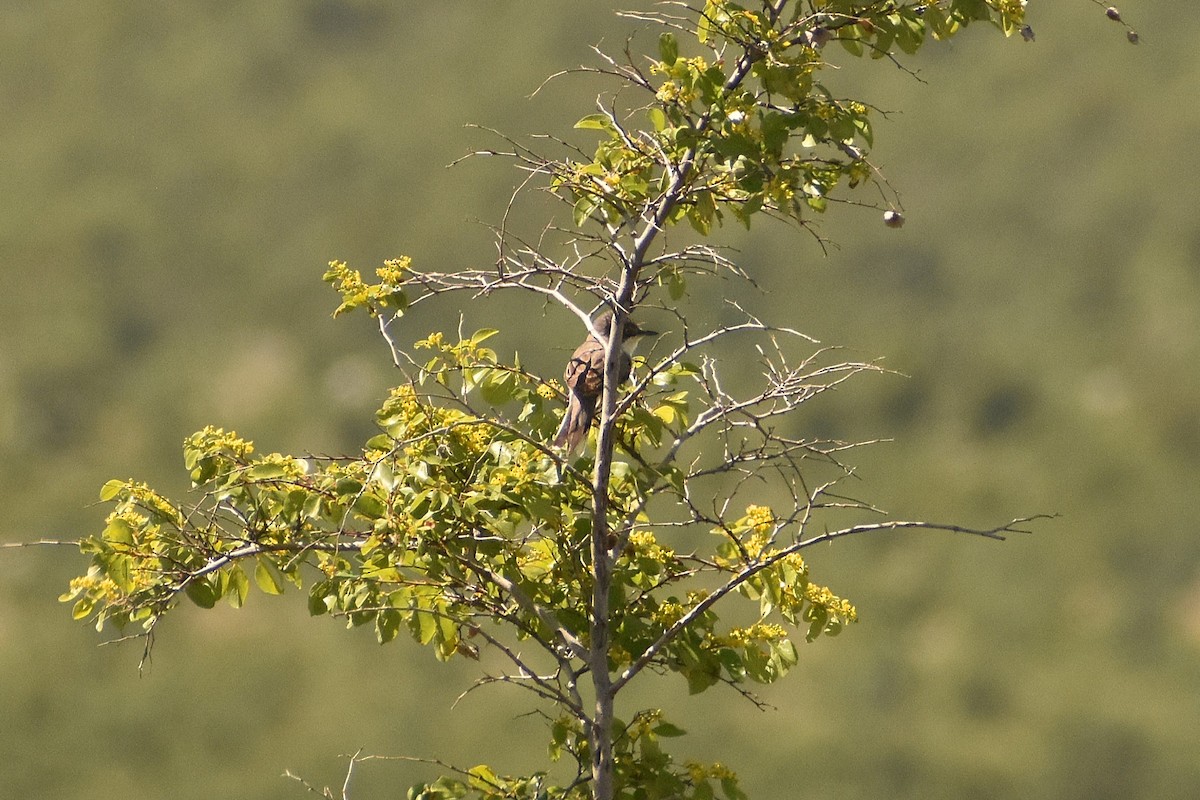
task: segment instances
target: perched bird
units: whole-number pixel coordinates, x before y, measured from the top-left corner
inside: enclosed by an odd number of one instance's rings
[[[568,452],[574,451],[585,438],[595,416],[597,403],[603,392],[606,341],[611,332],[613,314],[607,310],[593,321],[594,332],[590,332],[584,341],[573,353],[564,371],[564,380],[568,390],[568,406],[561,425],[553,441],[553,446],[566,448]],[[624,322],[618,366],[618,376],[621,383],[627,380],[631,371],[633,353],[641,337],[657,332],[643,329],[627,317]]]

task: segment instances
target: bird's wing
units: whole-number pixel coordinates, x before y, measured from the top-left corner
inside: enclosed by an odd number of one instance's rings
[[[568,362],[564,375],[564,381],[571,391],[580,396],[596,396],[601,392],[603,385],[604,363],[605,354],[603,344],[590,337],[574,353]]]

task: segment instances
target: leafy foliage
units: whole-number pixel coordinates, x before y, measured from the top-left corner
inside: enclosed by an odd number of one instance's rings
[[[851,443],[788,438],[773,421],[874,364],[833,362],[822,349],[795,357],[795,345],[811,340],[745,313],[745,321],[692,334],[682,307],[686,273],[748,275],[715,248],[698,244],[650,255],[665,230],[684,220],[702,237],[712,233],[728,213],[747,226],[757,212],[807,224],[809,212],[825,212],[838,187],[887,186],[866,155],[875,138],[870,108],[839,97],[818,80],[833,40],[852,56],[912,54],[929,38],[948,38],[973,21],[991,21],[1009,36],[1023,24],[1024,3],[1014,0],[887,4],[773,0],[754,7],[710,0],[684,15],[636,14],[664,27],[649,68],[608,59],[601,71],[643,93],[644,105],[618,112],[612,102],[575,124],[600,136],[593,155],[551,159],[518,146],[511,155],[570,206],[572,256],[563,261],[547,246],[518,245],[504,228],[497,268],[441,273],[416,269],[406,257],[384,263],[372,284],[343,262],[331,262],[325,276],[343,298],[334,314],[361,309],[376,319],[406,377],[375,415],[380,432],[347,458],[255,454],[250,441],[209,427],[187,439],[183,455],[198,501],[180,505],[136,481],[110,481],[100,495],[115,506],[102,533],[83,541],[93,567],[63,594],[75,617],[122,628],[136,623],[147,637],[183,595],[202,608],[245,604],[252,586],[280,595],[289,583],[307,592],[310,613],[344,619],[349,627],[372,625],[380,643],[407,635],[442,659],[497,657],[509,670],[480,680],[518,684],[555,707],[550,755],[570,755],[576,771],[563,786],[550,786],[547,773],[507,778],[482,765],[410,790],[411,798],[506,797],[741,798],[735,776],[721,765],[675,764],[658,740],[682,734],[656,710],[639,711],[627,725],[614,714],[616,695],[644,670],[678,673],[693,694],[717,685],[772,684],[799,662],[798,641],[835,635],[857,618],[853,605],[812,580],[800,550],[843,535],[930,526],[999,538],[1016,523],[985,530],[893,521],[809,532],[812,525],[844,509],[871,510],[831,490],[849,472],[836,455]],[[682,342],[656,361],[640,360],[637,380],[623,390],[606,381],[593,457],[574,458],[546,447],[564,390],[485,346],[497,332],[489,328],[453,342],[437,331],[407,349],[397,346],[390,326],[411,306],[459,290],[482,296],[507,287],[540,294],[587,318],[581,297],[609,306],[618,320],[666,295],[685,327]],[[743,334],[753,337],[764,370],[761,386],[725,389],[712,346]],[[724,623],[716,608],[738,595],[758,610],[750,625]],[[743,495],[781,491],[792,501],[778,512]],[[668,539],[707,530],[681,551]],[[607,346],[608,376],[614,376],[619,341]],[[593,710],[579,687],[589,679]]]
[[[63,595],[77,617],[150,632],[183,595],[203,609],[223,600],[240,608],[254,586],[268,595],[282,594],[289,584],[306,589],[310,614],[343,617],[352,628],[371,624],[380,643],[406,634],[444,660],[458,655],[478,660],[481,643],[492,644],[517,661],[516,643],[533,639],[560,662],[554,678],[533,678],[536,692],[574,709],[576,731],[583,712],[572,685],[582,668],[577,662],[588,646],[590,488],[587,477],[514,428],[435,401],[425,390],[447,386],[521,409],[514,420],[545,436],[553,421],[548,402],[559,394],[553,386],[498,363],[494,352],[483,345],[492,330],[450,344],[436,333],[417,345],[433,351],[414,382],[396,388],[375,416],[381,430],[355,459],[299,458],[274,454],[255,456],[253,444],[229,432],[209,427],[188,438],[183,455],[201,502],[189,507],[175,504],[136,481],[109,481],[100,497],[115,506],[102,533],[83,542],[94,566]],[[768,509],[755,507],[720,536],[719,556],[680,555],[658,542],[643,511],[649,494],[671,489],[668,482],[647,464],[616,471],[609,488],[611,528],[620,532],[612,591],[619,609],[610,647],[611,668],[628,671],[637,655],[653,654],[645,663],[681,674],[695,693],[718,683],[774,682],[798,662],[791,630],[811,640],[856,618],[853,607],[810,581],[799,554],[783,556],[768,546],[776,521]],[[759,604],[759,623],[722,628],[705,591],[682,589],[710,573],[738,582],[739,591]],[[617,764],[632,779],[663,783],[668,758],[657,751],[657,733],[640,720]],[[476,776],[462,784],[426,787],[414,797],[450,796],[467,786],[485,796],[524,796],[512,779]],[[709,796],[704,776],[732,774],[695,764],[652,797]],[[660,407],[683,420],[678,391],[637,421],[625,420],[626,440],[652,441]],[[578,737],[556,747],[582,758]],[[484,784],[517,794],[490,794]],[[680,796],[685,779],[696,793]],[[645,763],[651,750],[663,764]]]
[[[911,56],[930,38],[948,39],[972,21],[991,21],[1009,35],[1022,28],[1024,0],[899,3],[816,2],[764,3],[757,9],[724,0],[709,0],[695,19],[647,15],[671,29],[661,34],[648,74],[633,64],[613,67],[622,78],[654,96],[642,113],[648,127],[632,131],[610,107],[582,118],[575,127],[600,131],[603,137],[591,160],[553,164],[554,186],[572,201],[576,226],[591,218],[615,226],[640,217],[663,196],[680,194],[660,222],[671,224],[685,219],[701,234],[708,235],[728,211],[746,227],[759,210],[802,222],[808,211],[824,212],[839,184],[854,188],[873,179],[883,184],[867,155],[875,140],[870,108],[862,102],[839,98],[817,78],[829,64],[823,50],[832,41],[854,56],[892,57],[893,47]],[[704,55],[683,56],[676,31],[684,31]]]

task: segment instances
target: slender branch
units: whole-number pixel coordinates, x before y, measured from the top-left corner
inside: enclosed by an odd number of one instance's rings
[[[1001,526],[981,529],[941,523],[896,520],[877,523],[867,523],[829,532],[797,542],[774,553],[768,558],[748,566],[706,597],[668,628],[628,666],[612,684],[613,691],[618,692],[684,630],[715,604],[754,576],[792,555],[817,544],[852,535],[909,529],[935,530],[972,535],[1003,541],[1006,533],[1030,533],[1019,526],[1035,520],[1051,518],[1055,515],[1040,514],[1013,520]]]
[[[23,548],[45,546],[69,546],[77,548],[81,545],[81,540],[57,540],[43,539],[25,542],[12,542],[0,543],[0,548],[6,549],[11,548]]]
[[[478,569],[499,587],[510,594],[518,604],[535,615],[561,638],[574,656],[586,660],[589,656],[589,651],[555,616],[552,612],[534,601],[517,585],[499,573],[480,565]]]

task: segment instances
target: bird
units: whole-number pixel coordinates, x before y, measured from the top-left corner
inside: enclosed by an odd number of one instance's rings
[[[555,447],[565,447],[568,453],[574,451],[584,439],[595,417],[597,402],[602,395],[604,386],[605,344],[611,332],[613,317],[612,311],[605,311],[594,320],[588,335],[571,356],[564,371],[564,379],[568,392],[568,405],[559,429],[553,441]],[[641,328],[627,316],[624,321],[617,372],[620,383],[628,379],[632,366],[632,356],[641,338],[658,332]]]

